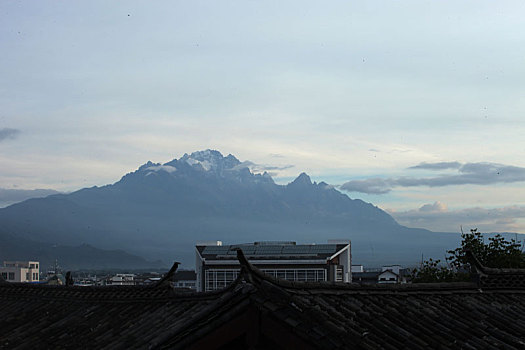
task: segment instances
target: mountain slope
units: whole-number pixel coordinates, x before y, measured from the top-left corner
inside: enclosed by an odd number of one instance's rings
[[[116,184],[85,189],[69,194],[29,200],[0,210],[0,225],[18,237],[38,241],[77,245],[82,242],[109,249],[119,248],[154,259],[179,260],[188,265],[194,264],[194,242],[201,240],[222,240],[226,243],[250,242],[256,240],[295,240],[301,242],[323,242],[332,238],[352,239],[354,262],[369,263],[417,261],[422,255],[442,254],[444,250],[454,248],[458,239],[456,235],[438,235],[425,230],[409,229],[396,223],[392,217],[380,209],[368,203],[350,198],[324,183],[312,183],[307,174],[303,174],[286,186],[275,184],[268,174],[253,174],[246,165],[231,155],[224,157],[217,151],[208,150],[189,154],[164,164],[146,163],[137,170],[124,176]]]
[[[159,261],[152,262],[120,250],[108,250],[98,249],[87,244],[83,244],[76,246],[59,245],[42,242],[38,242],[14,237],[4,232],[0,231],[0,258],[3,260],[36,260],[40,262],[41,267],[41,271],[45,272],[45,269],[53,265],[55,259],[59,261],[61,266],[68,270],[89,269],[134,269],[157,268],[167,268],[165,264]]]

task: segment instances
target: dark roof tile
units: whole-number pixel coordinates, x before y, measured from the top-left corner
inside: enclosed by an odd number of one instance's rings
[[[415,349],[422,348],[466,349],[493,348],[525,348],[525,289],[511,280],[522,278],[521,272],[488,270],[481,267],[479,284],[472,283],[365,286],[331,283],[293,283],[270,278],[255,268],[239,253],[241,273],[238,279],[224,290],[204,293],[180,292],[163,282],[153,286],[81,287],[0,283],[0,348],[25,347],[80,347],[86,344],[98,348],[139,348],[165,346],[177,348],[184,348],[253,308],[282,324],[282,328],[315,348],[342,349],[353,347],[364,349],[391,348]]]

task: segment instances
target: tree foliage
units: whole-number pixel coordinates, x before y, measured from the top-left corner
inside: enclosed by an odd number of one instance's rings
[[[463,281],[468,280],[469,277],[468,274],[456,271],[440,264],[441,260],[433,260],[431,257],[429,260],[423,261],[419,269],[414,269],[411,274],[412,282],[417,283],[447,282]]]
[[[466,256],[466,251],[469,250],[475,255],[484,266],[495,268],[520,268],[525,267],[525,261],[522,249],[522,244],[514,239],[507,240],[499,234],[488,238],[489,244],[485,243],[483,234],[475,229],[471,229],[469,233],[462,233],[462,238],[461,247],[448,251],[449,256],[446,258],[454,268],[461,268],[465,266],[469,263]]]
[[[495,268],[525,268],[525,257],[521,243],[514,239],[507,240],[500,234],[488,238],[488,243],[486,243],[482,233],[475,229],[471,229],[469,233],[461,233],[462,240],[461,246],[453,250],[449,250],[447,258],[448,266],[440,265],[441,260],[436,260],[430,259],[422,262],[420,268],[412,270],[412,281],[417,283],[430,282],[443,282],[464,281],[469,280],[469,263],[466,252],[470,250],[484,266]]]

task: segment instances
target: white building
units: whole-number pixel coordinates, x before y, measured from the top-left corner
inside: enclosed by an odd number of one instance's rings
[[[39,282],[40,279],[39,274],[39,261],[4,261],[4,265],[0,267],[0,273],[3,279],[9,282]]]
[[[133,274],[116,274],[116,275],[110,278],[108,282],[108,284],[113,285],[135,285],[135,281],[134,280],[135,275]]]
[[[277,278],[295,281],[322,281],[351,282],[351,244],[349,240],[330,241],[326,244],[297,244],[293,242],[259,242],[236,245],[196,245],[196,257],[197,291],[209,291],[224,288],[236,279],[239,273],[240,267],[237,257],[237,249],[241,248],[248,261],[267,274]]]
[[[379,275],[376,282],[381,284],[386,283],[406,283],[406,278],[404,275],[402,267],[399,265],[392,265],[388,266],[383,266]]]

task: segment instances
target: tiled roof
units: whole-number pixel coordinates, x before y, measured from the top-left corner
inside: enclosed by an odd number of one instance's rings
[[[198,348],[227,324],[243,327],[243,323],[233,323],[241,319],[255,324],[261,334],[253,339],[272,338],[272,349],[296,347],[327,349],[420,349],[429,348],[452,349],[525,348],[525,289],[516,285],[480,285],[473,283],[420,284],[363,286],[340,283],[311,283],[277,280],[264,274],[250,264],[240,251],[238,257],[242,267],[240,277],[229,287],[220,291],[208,293],[180,292],[165,283],[150,287],[95,287],[49,286],[21,284],[0,284],[0,348],[76,348],[80,347],[103,348]],[[512,271],[499,271],[515,279],[521,279],[525,276]],[[225,333],[216,339],[226,341]]]

